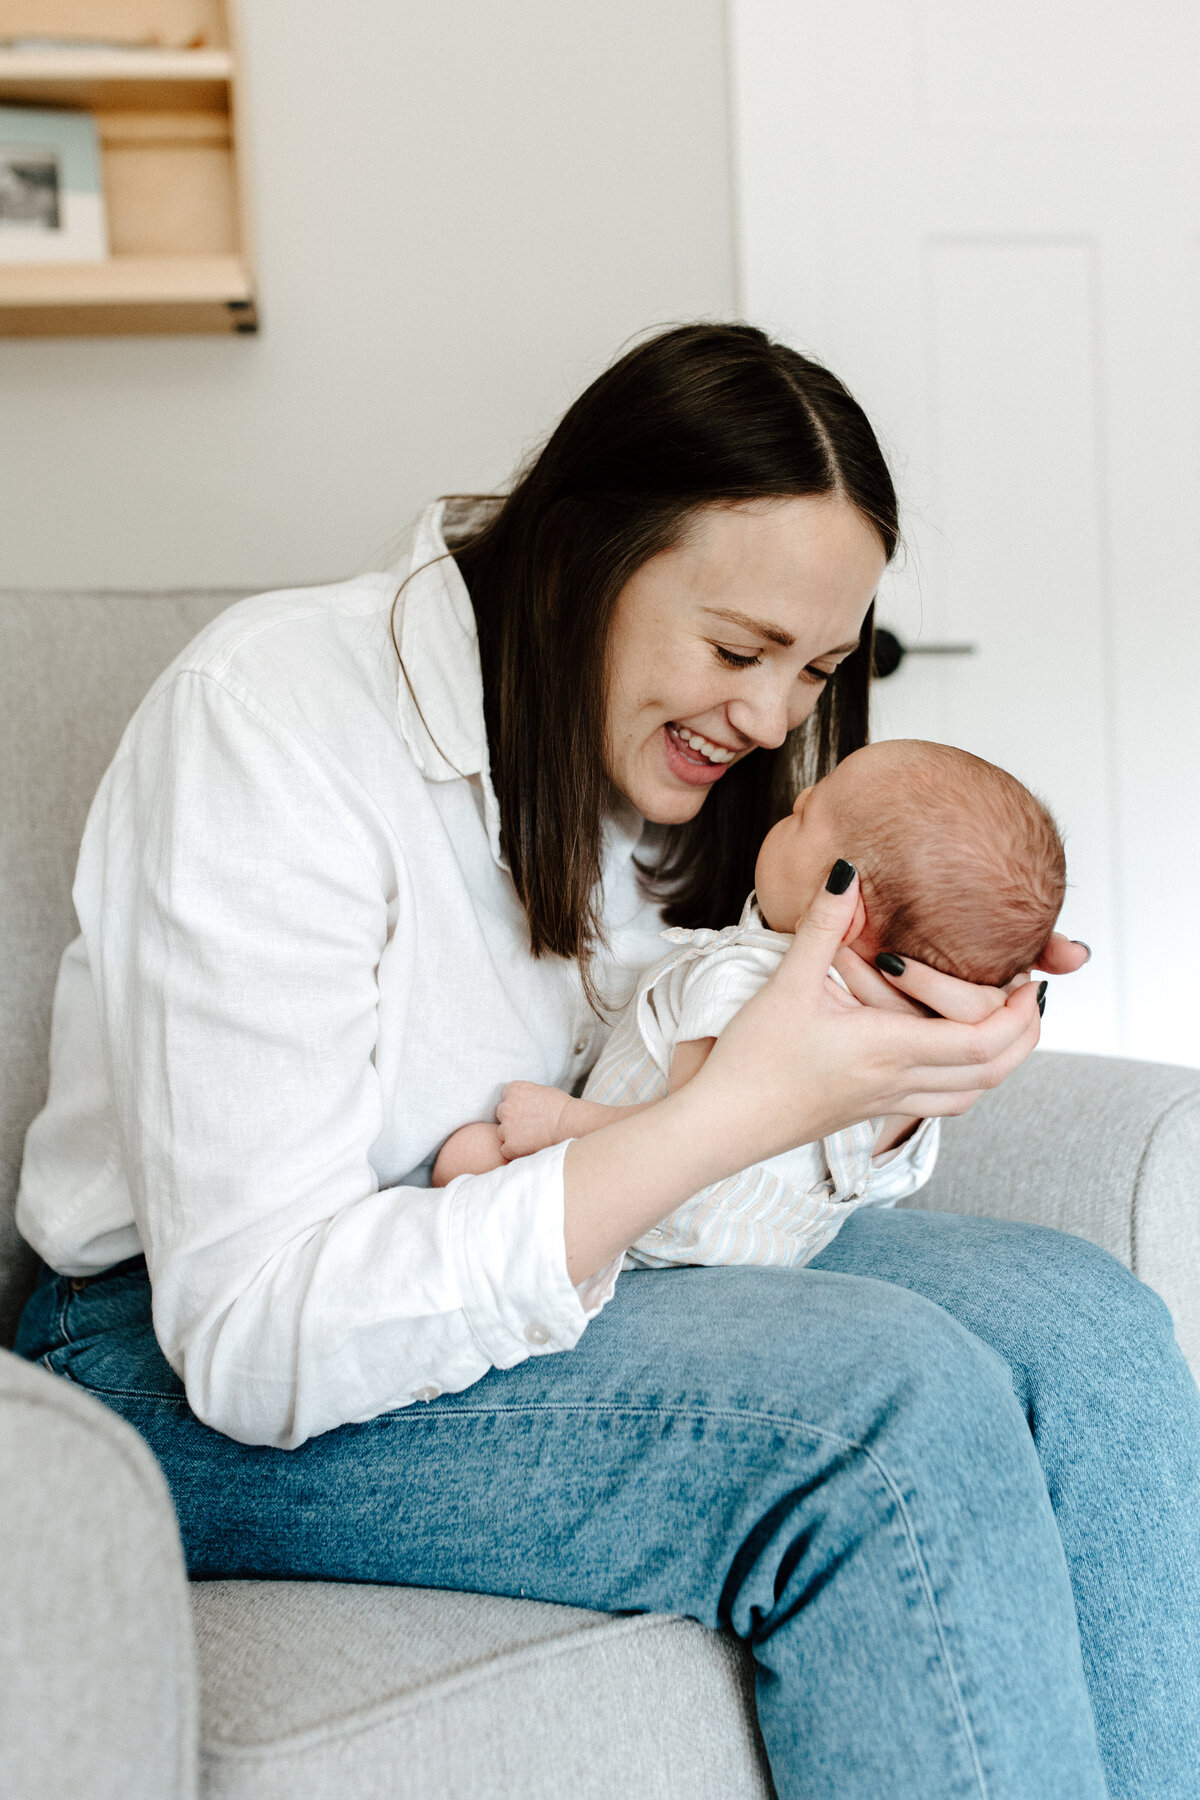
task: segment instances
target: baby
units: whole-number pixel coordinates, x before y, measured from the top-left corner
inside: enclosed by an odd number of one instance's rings
[[[798,796],[791,813],[766,834],[755,865],[755,886],[736,928],[664,931],[673,949],[645,973],[579,1097],[537,1084],[515,1081],[505,1089],[494,1124],[465,1125],[444,1143],[432,1174],[435,1186],[601,1128],[632,1108],[654,1103],[693,1078],[731,1017],[777,968],[793,933],[837,857],[846,857],[859,872],[861,897],[849,944],[868,961],[881,952],[912,958],[969,981],[999,987],[1033,967],[1053,930],[1065,892],[1065,859],[1059,831],[1045,807],[1011,775],[964,751],[930,742],[903,740],[866,746]],[[744,1262],[796,1266],[820,1252],[857,1204],[891,1204],[923,1183],[932,1167],[932,1154],[876,1160],[873,1150],[883,1122],[873,1119],[770,1159],[700,1191],[630,1248],[625,1266]]]

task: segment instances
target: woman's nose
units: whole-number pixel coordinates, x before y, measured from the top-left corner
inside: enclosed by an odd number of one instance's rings
[[[727,716],[733,729],[760,747],[774,749],[783,744],[791,726],[787,697],[772,688],[763,690],[753,696],[742,696],[727,704]]]

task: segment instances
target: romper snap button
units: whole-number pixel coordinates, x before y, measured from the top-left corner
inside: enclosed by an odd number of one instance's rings
[[[85,1290],[88,1284],[86,1278],[72,1277],[69,1283],[71,1291],[75,1293],[79,1293]]]

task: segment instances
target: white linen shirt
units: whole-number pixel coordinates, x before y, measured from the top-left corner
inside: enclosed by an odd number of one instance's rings
[[[239,1441],[289,1447],[340,1424],[470,1386],[490,1369],[572,1346],[612,1291],[621,1259],[576,1289],[567,1276],[561,1146],[436,1191],[427,1182],[440,1143],[465,1120],[490,1118],[507,1080],[571,1086],[589,1069],[607,1032],[588,1006],[574,961],[530,957],[525,917],[499,852],[499,813],[489,778],[474,613],[433,507],[417,532],[410,579],[395,611],[406,682],[389,631],[399,577],[385,574],[242,601],[210,624],[159,678],[131,721],[88,815],[73,894],[82,935],[64,953],[54,1002],[48,1102],[28,1133],[18,1204],[19,1229],[55,1270],[85,1276],[144,1249],[152,1281],[155,1333],[199,1417]],[[661,915],[638,894],[632,857],[642,825],[632,810],[605,830],[603,913],[611,949],[595,966],[599,989],[618,1008],[660,950]]]

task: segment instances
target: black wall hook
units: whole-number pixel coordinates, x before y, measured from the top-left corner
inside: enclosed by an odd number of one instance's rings
[[[969,656],[977,653],[977,646],[969,643],[929,643],[907,646],[889,629],[877,626],[874,633],[873,676],[878,679],[884,679],[894,674],[907,656]]]

